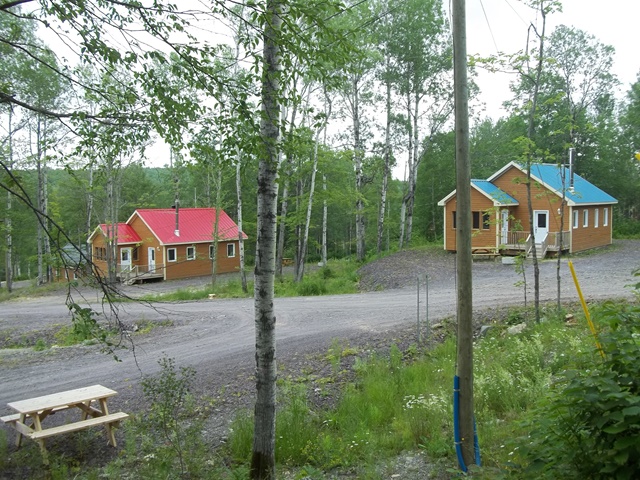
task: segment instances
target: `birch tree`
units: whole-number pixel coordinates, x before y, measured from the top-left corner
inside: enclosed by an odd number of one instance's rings
[[[453,108],[452,97],[452,53],[448,36],[448,28],[444,15],[441,2],[437,0],[423,1],[413,0],[408,2],[391,2],[394,7],[393,19],[390,26],[390,39],[387,46],[397,73],[394,80],[395,88],[399,97],[404,99],[405,126],[407,134],[407,188],[401,205],[399,249],[411,241],[417,176],[420,163],[429,146],[429,142],[421,143],[421,128],[427,122],[426,139],[432,138],[450,117]]]

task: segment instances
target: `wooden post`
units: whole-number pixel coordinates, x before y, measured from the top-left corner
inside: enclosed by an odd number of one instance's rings
[[[456,182],[457,216],[456,255],[458,281],[457,292],[457,319],[458,323],[457,350],[457,372],[460,382],[459,411],[459,426],[462,456],[465,465],[460,465],[463,469],[467,466],[475,463],[474,446],[473,392],[472,312],[472,286],[471,219],[468,98],[465,0],[452,0],[454,59],[455,132],[456,136]]]

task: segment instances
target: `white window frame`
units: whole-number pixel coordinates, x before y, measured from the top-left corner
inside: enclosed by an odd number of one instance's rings
[[[594,228],[598,228],[599,226],[599,210],[597,207],[594,211]]]
[[[588,209],[584,209],[583,212],[583,227],[588,227],[589,223],[589,213]]]
[[[603,208],[603,226],[608,226],[609,222],[609,209],[607,208]]]
[[[227,258],[233,258],[236,256],[236,252],[235,243],[231,242],[226,244]],[[230,248],[228,247],[231,247],[231,255],[229,252]]]
[[[167,251],[167,262],[176,262],[177,260],[177,249],[175,248],[168,248]],[[171,259],[171,251],[173,254],[173,259]]]
[[[573,213],[573,221],[572,223],[573,229],[577,229],[579,226],[579,214],[578,210],[574,210]]]
[[[209,259],[212,260],[213,260],[214,244],[210,244],[209,247]]]
[[[187,246],[186,249],[186,258],[188,261],[197,259],[196,258],[196,248],[193,244],[192,246]]]

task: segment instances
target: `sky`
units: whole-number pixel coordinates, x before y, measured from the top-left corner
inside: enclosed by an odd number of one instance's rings
[[[563,12],[547,15],[547,33],[551,33],[558,25],[572,26],[595,36],[601,43],[613,46],[615,50],[613,72],[621,82],[617,95],[621,99],[640,73],[640,0],[563,0]],[[499,52],[512,53],[525,48],[527,29],[529,22],[536,22],[536,16],[533,10],[523,7],[522,2],[515,0],[466,0],[467,22],[467,49],[469,54],[494,55]],[[509,87],[510,75],[496,73],[480,72],[478,83],[481,89],[481,100],[486,106],[486,116],[496,119],[506,114],[501,105],[510,95]]]
[[[640,72],[640,0],[563,0],[563,12],[547,15],[549,35],[559,24],[575,27],[595,36],[597,40],[615,48],[613,72],[621,82],[618,91],[618,98],[622,98]],[[466,0],[467,22],[467,50],[470,55],[490,56],[499,52],[512,53],[524,49],[529,22],[536,22],[536,12],[524,6],[521,0]],[[496,120],[506,114],[501,104],[510,98],[509,82],[514,78],[507,74],[492,73],[480,70],[477,82],[481,90],[479,101],[485,106],[483,117],[490,117]],[[157,142],[148,150],[149,164],[157,167],[169,163],[169,147],[162,142]],[[404,168],[400,165],[394,172],[394,176],[401,178]],[[445,10],[449,13],[451,0],[443,0]]]
[[[622,98],[636,80],[640,71],[640,0],[562,0],[563,11],[547,15],[547,33],[549,34],[559,25],[573,26],[595,36],[598,41],[615,48],[613,72],[619,79],[618,98]],[[513,53],[525,48],[527,29],[530,22],[536,23],[536,12],[526,7],[519,0],[466,0],[467,24],[467,54],[485,56],[494,55],[499,52]],[[501,105],[510,98],[509,82],[514,79],[511,75],[479,71],[477,82],[481,90],[479,101],[484,105],[483,117],[490,117],[496,120],[507,114]],[[163,164],[156,156],[167,158],[168,147],[158,144],[149,152],[156,157],[156,164]],[[404,167],[400,161],[394,172],[394,177],[402,178],[404,174]],[[450,0],[444,0],[445,10],[450,11]]]

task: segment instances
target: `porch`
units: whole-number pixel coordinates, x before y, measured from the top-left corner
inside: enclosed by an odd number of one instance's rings
[[[150,267],[147,265],[127,265],[117,264],[117,278],[121,283],[129,285],[137,283],[142,283],[152,281],[164,280],[164,264],[156,264]]]
[[[561,232],[549,232],[541,236],[541,238],[534,243],[529,232],[519,231],[514,231],[502,232],[500,250],[503,254],[518,254],[523,251],[530,257],[535,246],[538,258],[545,258],[549,252],[569,251],[571,244],[571,230]]]

